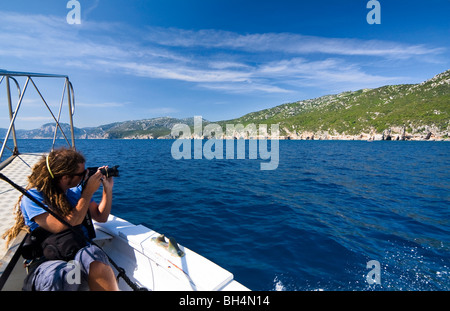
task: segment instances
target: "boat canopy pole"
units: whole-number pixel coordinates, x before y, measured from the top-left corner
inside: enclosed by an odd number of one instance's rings
[[[10,120],[11,120],[13,116],[12,105],[10,87],[10,79],[12,79],[15,83],[17,87],[19,96],[20,98],[21,90],[20,92],[20,87],[16,79],[12,77],[7,77],[6,82],[7,93],[8,105],[9,114]],[[14,145],[15,146],[13,152],[14,155],[18,154],[17,146],[17,142],[15,128],[13,125],[12,130]]]
[[[15,110],[14,113],[10,119],[10,124],[0,152],[0,159],[3,154],[5,147],[12,129],[14,128],[14,123],[21,104],[22,102],[23,96],[25,92],[30,79],[29,76],[27,79],[24,87],[22,93],[21,93]],[[14,140],[14,155],[18,155],[18,151],[17,140]],[[7,83],[8,90],[7,91],[10,95],[9,84],[10,83]],[[12,106],[11,108],[11,103],[9,100],[9,108],[11,112]],[[7,75],[7,80],[9,80],[9,78]]]
[[[75,100],[73,88],[72,84],[67,77],[66,79],[67,91],[68,103],[70,122],[71,134],[72,144],[72,148],[75,148],[74,127],[73,129],[73,116],[75,112]],[[62,100],[61,102],[61,108],[62,106]]]

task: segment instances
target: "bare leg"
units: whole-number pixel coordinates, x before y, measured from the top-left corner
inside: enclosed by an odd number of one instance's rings
[[[94,261],[90,264],[89,273],[89,287],[91,291],[119,291],[118,287],[114,273],[110,266],[98,261]]]

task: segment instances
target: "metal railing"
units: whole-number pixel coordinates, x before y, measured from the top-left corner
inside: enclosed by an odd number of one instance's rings
[[[63,75],[36,73],[22,72],[15,72],[3,70],[0,69],[0,87],[3,81],[5,81],[6,87],[6,95],[9,113],[10,123],[0,151],[0,160],[2,157],[11,133],[14,143],[13,155],[19,154],[15,125],[15,121],[18,114],[28,86],[30,82],[34,87],[42,101],[49,111],[55,122],[55,129],[53,138],[52,149],[53,149],[56,141],[58,129],[62,132],[61,133],[69,146],[75,149],[75,143],[73,123],[73,115],[75,111],[75,101],[73,88],[72,84],[69,80],[68,76]],[[33,78],[57,78],[65,80],[63,88],[57,118],[54,114],[36,84]],[[69,114],[71,138],[71,144],[59,122],[65,97],[69,108]],[[18,91],[18,99],[15,109],[13,111],[11,92],[11,85],[10,81],[13,81]],[[26,77],[26,80],[21,90],[17,77]]]

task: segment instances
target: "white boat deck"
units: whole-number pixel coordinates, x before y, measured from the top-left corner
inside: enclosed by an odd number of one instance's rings
[[[141,225],[136,225],[110,214],[107,223],[95,223],[97,237],[104,241],[101,245],[104,251],[129,273],[132,279],[150,290],[159,291],[249,291],[246,287],[234,280],[233,274],[204,257],[179,244],[179,248],[186,254],[182,257],[174,256],[156,244],[153,239],[161,234]],[[113,236],[112,240],[99,236],[98,233]],[[119,283],[119,287],[123,290],[130,290],[123,284]]]
[[[38,162],[42,155],[43,154],[22,154],[12,158],[8,159],[9,163],[6,160],[7,165],[0,168],[0,172],[2,173],[17,184],[25,188],[27,184],[27,178],[31,172],[31,168]],[[0,180],[0,237],[10,228],[14,225],[15,221],[14,208],[21,194],[20,192],[15,189],[5,181]],[[7,247],[4,239],[0,239],[0,278],[8,268],[8,264],[10,263],[25,235],[24,231]]]
[[[0,170],[0,172],[17,184],[25,188],[27,184],[27,178],[31,172],[31,168],[37,163],[42,156],[42,154],[22,154],[17,156],[7,165]],[[20,192],[15,189],[5,181],[0,180],[0,236],[4,234],[8,229],[14,225],[15,221],[15,217],[13,213],[16,204],[21,194]],[[4,243],[2,243],[2,247],[0,247],[0,258],[2,258],[6,251]]]

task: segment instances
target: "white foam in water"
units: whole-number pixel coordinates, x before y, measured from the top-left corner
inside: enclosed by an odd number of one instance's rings
[[[285,291],[286,289],[282,282],[281,283],[281,279],[280,281],[276,275],[273,282],[275,283],[275,291]]]

